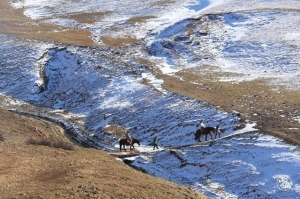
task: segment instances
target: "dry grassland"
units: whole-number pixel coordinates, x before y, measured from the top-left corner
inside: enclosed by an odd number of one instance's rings
[[[58,140],[69,142],[61,128],[54,124],[48,122],[14,114],[6,110],[0,109],[0,125],[1,127],[0,134],[3,141],[0,141],[0,195],[2,199],[15,198],[24,198],[28,199],[39,198],[81,198],[138,198],[206,198],[190,188],[181,186],[171,182],[145,174],[130,167],[122,163],[114,157],[105,152],[97,150],[78,147],[74,145],[75,150],[67,150],[39,145],[31,145],[26,142],[31,138],[44,138],[51,141]]]
[[[300,124],[291,117],[299,115],[300,101],[300,93],[282,88],[280,92],[274,91],[268,84],[267,80],[263,80],[247,81],[238,83],[224,82],[217,81],[218,77],[227,74],[222,74],[214,73],[202,76],[196,75],[190,71],[178,72],[176,77],[161,75],[161,78],[165,80],[163,87],[167,90],[216,105],[221,109],[230,112],[237,111],[241,113],[241,117],[245,122],[245,120],[257,121],[257,126],[262,132],[270,134],[283,139],[290,143],[300,145]],[[189,83],[191,82],[196,82],[197,84]]]
[[[73,19],[80,23],[85,23],[90,24],[94,23],[98,21],[104,16],[112,12],[95,12],[93,13],[79,13],[75,14],[77,13],[71,15],[67,15],[66,18],[69,19]],[[66,16],[64,14],[64,16],[60,16],[63,18]]]
[[[21,37],[29,39],[36,39],[44,41],[52,41],[64,43],[73,44],[81,46],[92,46],[95,44],[91,38],[91,34],[89,31],[77,29],[73,30],[74,29],[67,29],[59,26],[48,24],[39,23],[38,21],[31,20],[23,15],[23,9],[15,9],[11,8],[8,4],[8,0],[0,1],[0,33],[5,34],[15,35]]]
[[[141,17],[133,17],[127,20],[128,23],[134,23],[132,24],[137,23],[142,23],[148,20],[149,19],[153,19],[157,17],[153,16],[143,16]]]
[[[119,47],[129,44],[135,43],[139,41],[138,39],[127,37],[129,38],[114,38],[106,37],[102,36],[101,39],[105,44],[110,46],[113,47]]]

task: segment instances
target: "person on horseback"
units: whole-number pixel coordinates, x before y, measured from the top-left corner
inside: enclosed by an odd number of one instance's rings
[[[129,135],[129,130],[127,130],[125,136],[128,144],[130,145],[132,143],[132,139],[130,133]]]
[[[200,121],[201,132],[204,132],[204,130],[206,126],[204,124],[203,120]]]

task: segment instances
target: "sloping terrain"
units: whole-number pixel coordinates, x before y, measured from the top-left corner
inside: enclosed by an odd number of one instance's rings
[[[241,133],[234,136],[227,137],[223,137],[214,142],[204,142],[200,145],[193,145],[180,148],[173,148],[164,150],[154,153],[150,151],[137,157],[131,165],[150,174],[156,176],[187,186],[191,187],[212,198],[292,198],[296,197],[300,194],[299,177],[298,171],[300,166],[299,152],[299,148],[292,145],[288,145],[281,140],[268,135],[257,133]]]
[[[142,139],[144,143],[150,143],[153,136],[157,133],[162,137],[163,145],[170,145],[169,135],[176,137],[188,134],[190,143],[194,142],[193,132],[197,128],[200,118],[209,121],[208,125],[221,125],[223,130],[229,133],[238,125],[239,119],[236,115],[217,110],[214,106],[165,91],[163,95],[152,88],[142,84],[141,74],[145,70],[137,63],[132,63],[120,60],[111,59],[102,49],[96,48],[69,46],[57,48],[50,48],[45,44],[45,51],[41,52],[40,43],[36,43],[36,48],[32,40],[30,45],[21,45],[16,48],[11,42],[3,41],[8,38],[3,36],[2,55],[8,57],[16,55],[15,59],[9,59],[2,68],[6,75],[2,75],[3,81],[2,87],[6,94],[20,100],[20,105],[24,102],[29,102],[33,105],[53,109],[64,110],[56,114],[68,116],[84,127],[100,140],[108,142],[108,139],[104,132],[104,128],[109,125],[116,125],[131,129],[132,136]],[[4,106],[11,107],[17,104],[8,102]],[[31,53],[31,56],[23,56],[21,52]],[[172,141],[172,145],[178,145],[180,140]],[[20,67],[24,71],[23,76],[19,76]],[[12,64],[19,67],[8,67]],[[117,141],[115,138],[111,144]]]
[[[88,140],[96,148],[112,151],[119,151],[117,142],[125,128],[130,129],[132,136],[142,140],[142,145],[138,149],[145,156],[132,164],[153,175],[168,179],[204,192],[212,197],[260,197],[263,192],[269,193],[263,197],[281,197],[280,186],[274,189],[275,181],[286,175],[293,180],[294,185],[288,184],[291,198],[299,193],[298,174],[294,172],[280,173],[276,175],[265,175],[274,157],[283,157],[281,150],[275,150],[261,157],[271,161],[260,171],[251,168],[258,163],[242,156],[234,156],[238,159],[230,159],[231,154],[248,144],[253,146],[252,157],[261,149],[261,139],[271,142],[276,138],[259,135],[259,139],[248,142],[252,135],[234,139],[238,132],[257,131],[274,135],[294,144],[299,144],[299,36],[299,1],[265,1],[255,2],[241,1],[180,1],[172,2],[156,1],[138,2],[134,5],[129,1],[116,2],[94,1],[90,2],[78,1],[11,1],[11,7],[4,3],[0,3],[3,15],[0,33],[0,47],[1,71],[0,80],[1,106],[56,121],[65,121],[74,125],[80,132],[76,135],[76,139]],[[204,120],[207,126],[220,125],[224,136],[228,136],[229,141],[219,141],[214,151],[222,151],[228,146],[237,146],[228,149],[228,157],[225,152],[223,161],[192,162],[190,158],[197,159],[199,153],[205,148],[194,140],[194,133],[200,120]],[[259,180],[252,186],[250,180],[239,184],[242,188],[237,193],[232,181],[241,179],[235,176],[225,181],[207,170],[197,178],[189,178],[189,173],[194,176],[199,166],[205,166],[225,167],[232,164],[238,176],[245,169],[250,169],[248,175]],[[162,156],[167,160],[172,160],[174,153],[178,161],[170,161],[172,169],[167,169],[155,162]],[[157,134],[160,139],[160,153],[152,153],[152,147],[148,146]],[[202,154],[204,158],[212,159],[219,154],[211,152]],[[299,160],[295,159],[289,171],[298,169]],[[271,182],[271,186],[262,186],[260,190],[252,187]],[[182,176],[169,177],[173,173],[177,173],[181,168]],[[185,163],[191,163],[191,169],[185,170]],[[291,154],[297,154],[297,148],[293,148]],[[213,189],[215,184],[208,181],[216,181],[217,189]],[[168,152],[169,146],[176,151]],[[281,144],[281,148],[292,148]],[[195,144],[194,150],[188,149]],[[257,177],[256,172],[263,173]],[[23,12],[28,18],[22,17]],[[122,129],[117,131],[107,129]],[[207,181],[203,180],[206,175]]]
[[[75,150],[67,150],[39,145],[30,145],[25,143],[32,137],[46,137],[50,140],[67,140],[59,126],[49,122],[21,116],[2,109],[0,110],[1,117],[0,122],[1,127],[0,134],[4,141],[0,141],[0,156],[1,160],[0,165],[0,198],[6,199],[7,198],[78,198],[156,198],[160,197],[167,198],[207,198],[190,188],[177,185],[168,181],[148,175],[133,169],[106,153],[99,150],[79,147],[75,147]]]

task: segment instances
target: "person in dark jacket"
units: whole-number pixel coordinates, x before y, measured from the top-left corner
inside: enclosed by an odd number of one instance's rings
[[[158,149],[158,136],[156,136],[153,140],[152,145],[153,143],[153,150],[155,150],[155,148]]]

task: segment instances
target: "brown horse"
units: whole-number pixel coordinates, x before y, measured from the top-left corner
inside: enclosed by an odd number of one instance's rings
[[[198,141],[198,139],[201,143],[201,136],[204,135],[205,135],[205,141],[207,141],[207,136],[209,135],[211,136],[211,140],[213,139],[212,135],[215,134],[215,138],[214,138],[215,140],[218,134],[220,139],[220,133],[221,133],[219,125],[218,124],[215,128],[213,127],[206,127],[202,129],[198,129],[195,133],[195,140]]]
[[[123,146],[123,150],[125,150],[126,152],[125,145],[128,146],[130,145],[130,150],[134,149],[134,145],[135,143],[139,145],[140,147],[140,140],[136,139],[132,139],[132,140],[131,144],[128,144],[127,139],[122,139],[119,141],[120,151],[122,150],[122,146]]]

